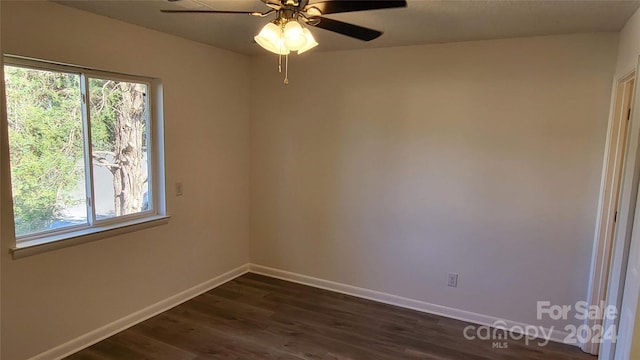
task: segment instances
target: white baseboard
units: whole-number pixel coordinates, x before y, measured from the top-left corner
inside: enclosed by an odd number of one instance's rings
[[[508,329],[521,329],[525,330],[535,326],[513,321],[506,320],[496,317],[425,302],[390,294],[344,284],[295,273],[273,268],[255,264],[249,264],[249,272],[293,282],[314,287],[358,297],[405,308],[485,326],[492,326],[498,322]],[[557,330],[544,328],[546,334],[550,334],[549,340],[561,343],[565,343],[565,339],[570,334]],[[566,343],[569,345],[577,346],[580,344],[570,343]],[[532,333],[527,335],[535,335]]]
[[[218,276],[154,304],[92,331],[56,347],[32,357],[30,360],[44,360],[61,359],[139,323],[176,306],[248,272],[249,265],[245,264]]]
[[[255,264],[245,264],[193,287],[92,331],[63,344],[32,357],[28,360],[54,360],[61,359],[96,343],[193,298],[201,294],[249,272],[315,287],[418,311],[481,325],[491,326],[500,320],[505,328],[511,329],[515,327],[525,329],[531,325],[467,311],[434,304],[390,294],[321,279]],[[550,341],[563,343],[568,334],[562,331],[545,329],[547,333],[551,331]],[[572,343],[568,345],[577,345]]]

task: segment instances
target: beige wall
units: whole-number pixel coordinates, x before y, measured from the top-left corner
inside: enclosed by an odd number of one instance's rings
[[[312,53],[290,59],[291,86],[283,87],[274,57],[246,57],[50,3],[1,1],[2,52],[160,78],[164,81],[168,209],[172,217],[169,225],[12,261],[7,252],[12,242],[3,223],[0,250],[3,359],[26,359],[243,264],[247,261],[465,310],[535,324],[535,300],[548,300],[560,304],[570,304],[585,297],[611,83],[615,64],[616,34],[574,35],[358,51]],[[446,287],[446,272],[460,273],[458,289]],[[171,192],[175,181],[184,182],[185,196],[175,198]],[[284,105],[273,99],[291,99]],[[249,227],[251,232],[251,251],[249,260]]]
[[[3,225],[1,250],[2,264],[2,359],[20,360],[30,357],[219,275],[248,261],[249,151],[249,112],[247,101],[249,89],[249,59],[243,56],[51,3],[2,1],[2,51],[9,53],[159,78],[164,82],[166,150],[166,175],[168,186],[168,211],[172,217],[168,225],[12,261],[7,251],[12,242]],[[184,182],[184,197],[174,197],[172,191],[175,181]],[[9,210],[3,197],[3,215]]]
[[[251,184],[251,259],[254,263],[464,310],[531,324],[560,325],[536,319],[536,300],[548,300],[555,304],[573,304],[586,296],[611,86],[616,61],[617,33],[594,34],[541,37],[357,51],[316,53],[290,57],[290,85],[284,87],[273,56],[252,59]],[[447,272],[460,273],[458,289],[447,287]]]

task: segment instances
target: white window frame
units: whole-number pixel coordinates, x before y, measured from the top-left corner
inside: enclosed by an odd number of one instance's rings
[[[87,212],[87,223],[20,236],[15,236],[15,246],[11,249],[14,259],[56,249],[167,223],[164,171],[164,148],[162,98],[162,82],[158,79],[106,71],[15,56],[4,55],[4,66],[12,66],[39,70],[52,71],[79,75],[81,92],[85,182],[86,186]],[[104,219],[97,219],[95,212],[95,193],[94,188],[91,137],[91,121],[88,101],[89,97],[89,82],[91,78],[139,83],[147,86],[147,95],[145,100],[147,109],[147,151],[148,183],[149,189],[148,193],[149,209],[141,212]],[[14,224],[12,205],[11,219]],[[7,122],[1,126],[8,126]]]

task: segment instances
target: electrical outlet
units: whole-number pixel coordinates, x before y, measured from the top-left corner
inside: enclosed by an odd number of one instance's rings
[[[458,275],[457,273],[448,273],[448,286],[451,287],[457,287]]]
[[[180,182],[176,182],[175,185],[175,195],[178,196],[182,196],[183,194],[183,184]]]

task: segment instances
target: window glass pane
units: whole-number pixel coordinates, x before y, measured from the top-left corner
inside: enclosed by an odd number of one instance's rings
[[[147,135],[148,128],[147,85],[139,83],[92,78],[89,80],[90,98],[90,110],[95,197],[94,206],[98,220],[136,213],[151,209],[149,181]]]
[[[10,159],[16,235],[21,236],[49,230],[87,223],[87,219],[83,154],[83,140],[80,75],[16,67],[7,65],[5,69],[6,96],[9,133]]]

